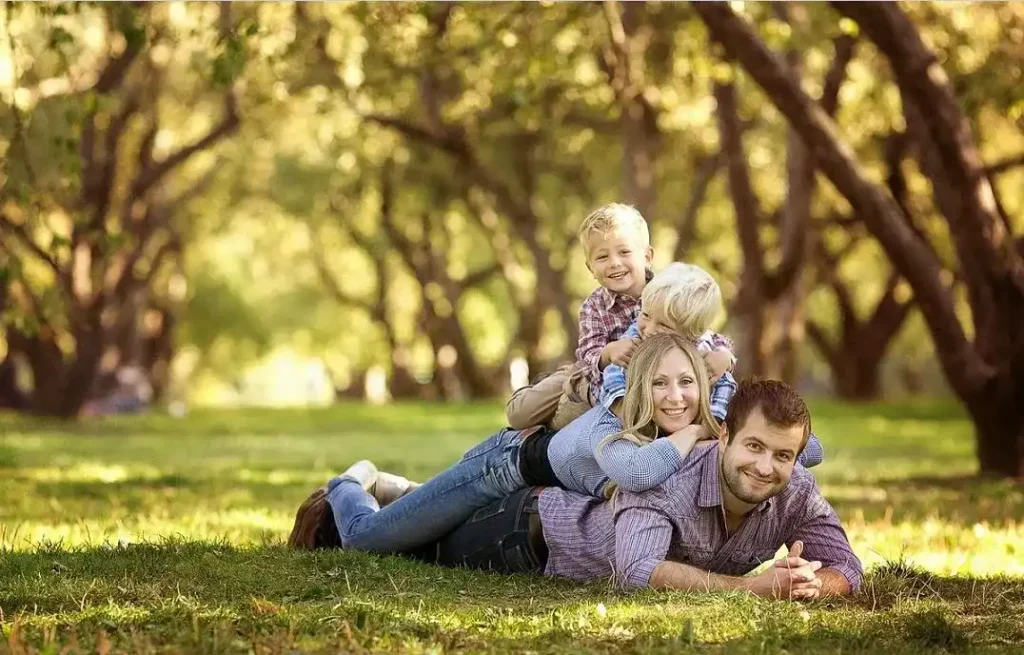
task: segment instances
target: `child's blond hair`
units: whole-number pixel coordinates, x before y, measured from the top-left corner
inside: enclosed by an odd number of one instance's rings
[[[708,272],[695,265],[676,262],[670,265],[654,276],[644,289],[640,300],[643,312],[672,331],[689,340],[695,340],[709,328],[720,313],[722,306],[722,296],[719,286]]]
[[[578,238],[586,256],[589,260],[589,236],[596,233],[603,236],[616,232],[634,235],[643,247],[650,247],[650,235],[648,226],[646,221],[639,211],[629,205],[618,203],[610,203],[601,206],[594,210],[584,219],[578,231]]]

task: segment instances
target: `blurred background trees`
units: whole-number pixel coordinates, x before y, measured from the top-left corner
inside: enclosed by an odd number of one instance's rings
[[[141,368],[158,397],[203,402],[298,401],[353,396],[456,400],[501,396],[528,371],[531,376],[573,356],[578,304],[594,286],[575,241],[575,228],[590,209],[612,199],[634,203],[651,222],[657,268],[681,258],[712,270],[728,302],[721,329],[737,341],[740,371],[784,378],[807,390],[856,400],[924,393],[951,393],[963,400],[978,428],[984,470],[1023,474],[1024,341],[1021,332],[1024,111],[1024,9],[1015,3],[878,5],[874,3],[705,5],[620,3],[520,4],[4,3],[2,7],[0,145],[3,149],[0,255],[3,350],[0,402],[46,415],[74,416],[113,385],[118,369]]]

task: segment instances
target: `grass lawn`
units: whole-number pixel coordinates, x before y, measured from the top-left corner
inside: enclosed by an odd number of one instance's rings
[[[364,407],[351,405],[312,411],[195,412],[187,418],[112,419],[63,428],[0,415],[0,652],[405,652],[672,653],[681,651],[778,652],[1024,652],[1024,485],[976,479],[971,427],[954,404],[920,403],[855,407],[821,402],[813,406],[815,429],[826,446],[826,462],[815,471],[869,572],[863,591],[851,599],[807,604],[763,601],[747,596],[614,591],[604,582],[584,586],[532,576],[503,576],[430,567],[398,558],[343,552],[295,553],[282,547],[297,507],[311,490],[356,459],[370,457],[382,468],[422,480],[447,465],[502,423],[498,405]]]

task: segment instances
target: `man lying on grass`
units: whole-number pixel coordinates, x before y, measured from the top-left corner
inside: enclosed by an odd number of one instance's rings
[[[802,398],[784,382],[754,379],[741,384],[733,398],[719,440],[693,449],[679,470],[658,487],[640,494],[618,489],[608,501],[553,487],[524,489],[480,511],[432,547],[414,554],[419,558],[447,565],[470,566],[504,572],[539,572],[583,581],[613,577],[620,586],[700,591],[745,590],[764,597],[809,599],[850,593],[860,586],[863,570],[832,507],[821,495],[811,473],[795,463],[810,434],[810,414]],[[744,576],[771,559],[784,543],[790,552],[756,576]]]

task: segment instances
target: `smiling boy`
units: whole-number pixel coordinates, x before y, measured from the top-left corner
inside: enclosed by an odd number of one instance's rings
[[[608,364],[621,358],[635,346],[632,340],[618,340],[638,316],[642,291],[652,276],[650,269],[653,253],[648,226],[642,215],[633,207],[616,202],[599,207],[585,218],[578,231],[578,239],[583,250],[587,266],[600,286],[583,302],[579,314],[579,338],[575,364],[563,367],[534,384],[517,390],[506,404],[506,414],[509,426],[518,429],[549,423],[554,419],[560,400],[567,396],[586,404],[590,397],[590,389],[600,389],[602,371]],[[567,423],[555,420],[556,428]]]

